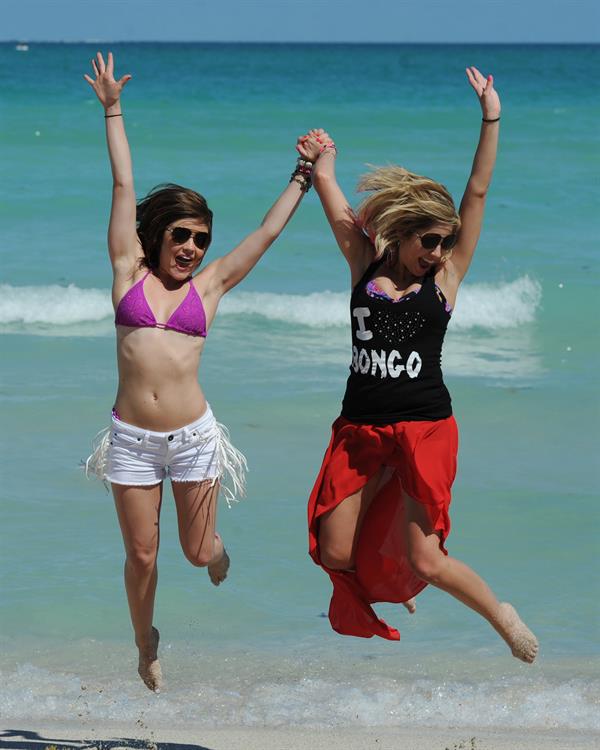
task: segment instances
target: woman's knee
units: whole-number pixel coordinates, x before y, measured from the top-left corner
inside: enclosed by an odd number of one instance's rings
[[[211,545],[204,544],[197,548],[192,548],[186,545],[182,545],[183,552],[187,560],[195,567],[206,567],[212,562],[215,556],[215,547],[214,543]]]
[[[413,573],[419,578],[427,582],[435,585],[439,580],[446,558],[441,550],[421,549],[409,550],[408,559]]]
[[[351,547],[341,544],[320,541],[319,548],[319,557],[321,564],[328,568],[335,570],[346,570],[354,568],[354,558]]]
[[[140,575],[146,574],[152,572],[156,565],[158,549],[154,544],[149,546],[132,546],[127,550],[126,565]]]

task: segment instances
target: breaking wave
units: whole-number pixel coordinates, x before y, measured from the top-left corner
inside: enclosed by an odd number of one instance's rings
[[[0,328],[5,332],[66,334],[59,329],[85,324],[89,334],[94,334],[94,324],[107,323],[113,314],[109,291],[99,289],[82,289],[74,285],[26,286],[17,287],[4,284],[0,286]],[[542,292],[540,283],[525,276],[508,283],[488,284],[467,284],[462,287],[458,305],[452,319],[451,330],[462,331],[480,328],[495,331],[533,322],[540,304]],[[349,295],[344,292],[322,291],[304,295],[279,293],[235,291],[222,300],[219,313],[225,316],[239,315],[260,317],[285,324],[307,326],[313,328],[344,327],[349,322],[348,303]],[[102,325],[97,331],[106,332],[106,325]]]

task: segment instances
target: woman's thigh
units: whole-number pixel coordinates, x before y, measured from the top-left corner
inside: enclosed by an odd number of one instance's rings
[[[354,565],[357,544],[364,517],[373,499],[379,490],[393,475],[393,469],[386,467],[381,467],[360,490],[346,498],[333,509],[321,517],[319,523],[319,549],[321,561],[329,567],[336,568],[350,567]]]
[[[405,512],[403,516],[405,524],[405,533],[407,553],[412,565],[421,569],[425,569],[440,563],[445,557],[441,547],[441,535],[432,528],[430,518],[424,505],[404,492],[403,497]]]
[[[113,483],[112,488],[117,514],[127,554],[145,552],[149,554],[157,553],[159,542],[159,524],[162,501],[162,483],[150,486],[127,486]]]
[[[202,482],[171,482],[176,506],[180,541],[184,552],[189,559],[193,558],[197,560],[212,556],[214,548],[219,481],[207,480]]]

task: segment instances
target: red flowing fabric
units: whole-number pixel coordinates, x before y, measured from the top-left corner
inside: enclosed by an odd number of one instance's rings
[[[355,424],[340,416],[333,425],[331,440],[309,500],[308,512],[309,532],[309,552],[315,563],[320,565],[318,542],[319,518],[362,487],[383,465],[395,468],[392,478],[379,489],[365,516],[358,541],[354,571],[336,571],[322,566],[333,582],[333,593],[329,610],[329,618],[332,628],[340,634],[362,637],[378,636],[392,640],[400,640],[400,633],[377,617],[370,604],[377,602],[404,602],[419,593],[427,584],[413,573],[407,558],[404,531],[402,489],[426,508],[432,530],[440,534],[442,550],[446,553],[444,542],[450,530],[449,510],[452,483],[455,477],[458,433],[454,417],[436,421],[401,422],[382,426]]]

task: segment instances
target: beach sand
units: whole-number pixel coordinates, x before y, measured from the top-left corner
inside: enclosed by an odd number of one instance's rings
[[[52,745],[58,750],[68,747],[97,748],[101,750],[116,750],[120,748],[157,748],[161,750],[307,750],[480,750],[590,750],[600,746],[600,733],[571,730],[493,729],[459,729],[387,728],[318,730],[309,728],[225,728],[221,729],[189,728],[153,730],[140,719],[136,726],[87,721],[85,727],[63,723],[23,728],[4,728],[0,735],[0,747],[15,750],[43,750]]]

